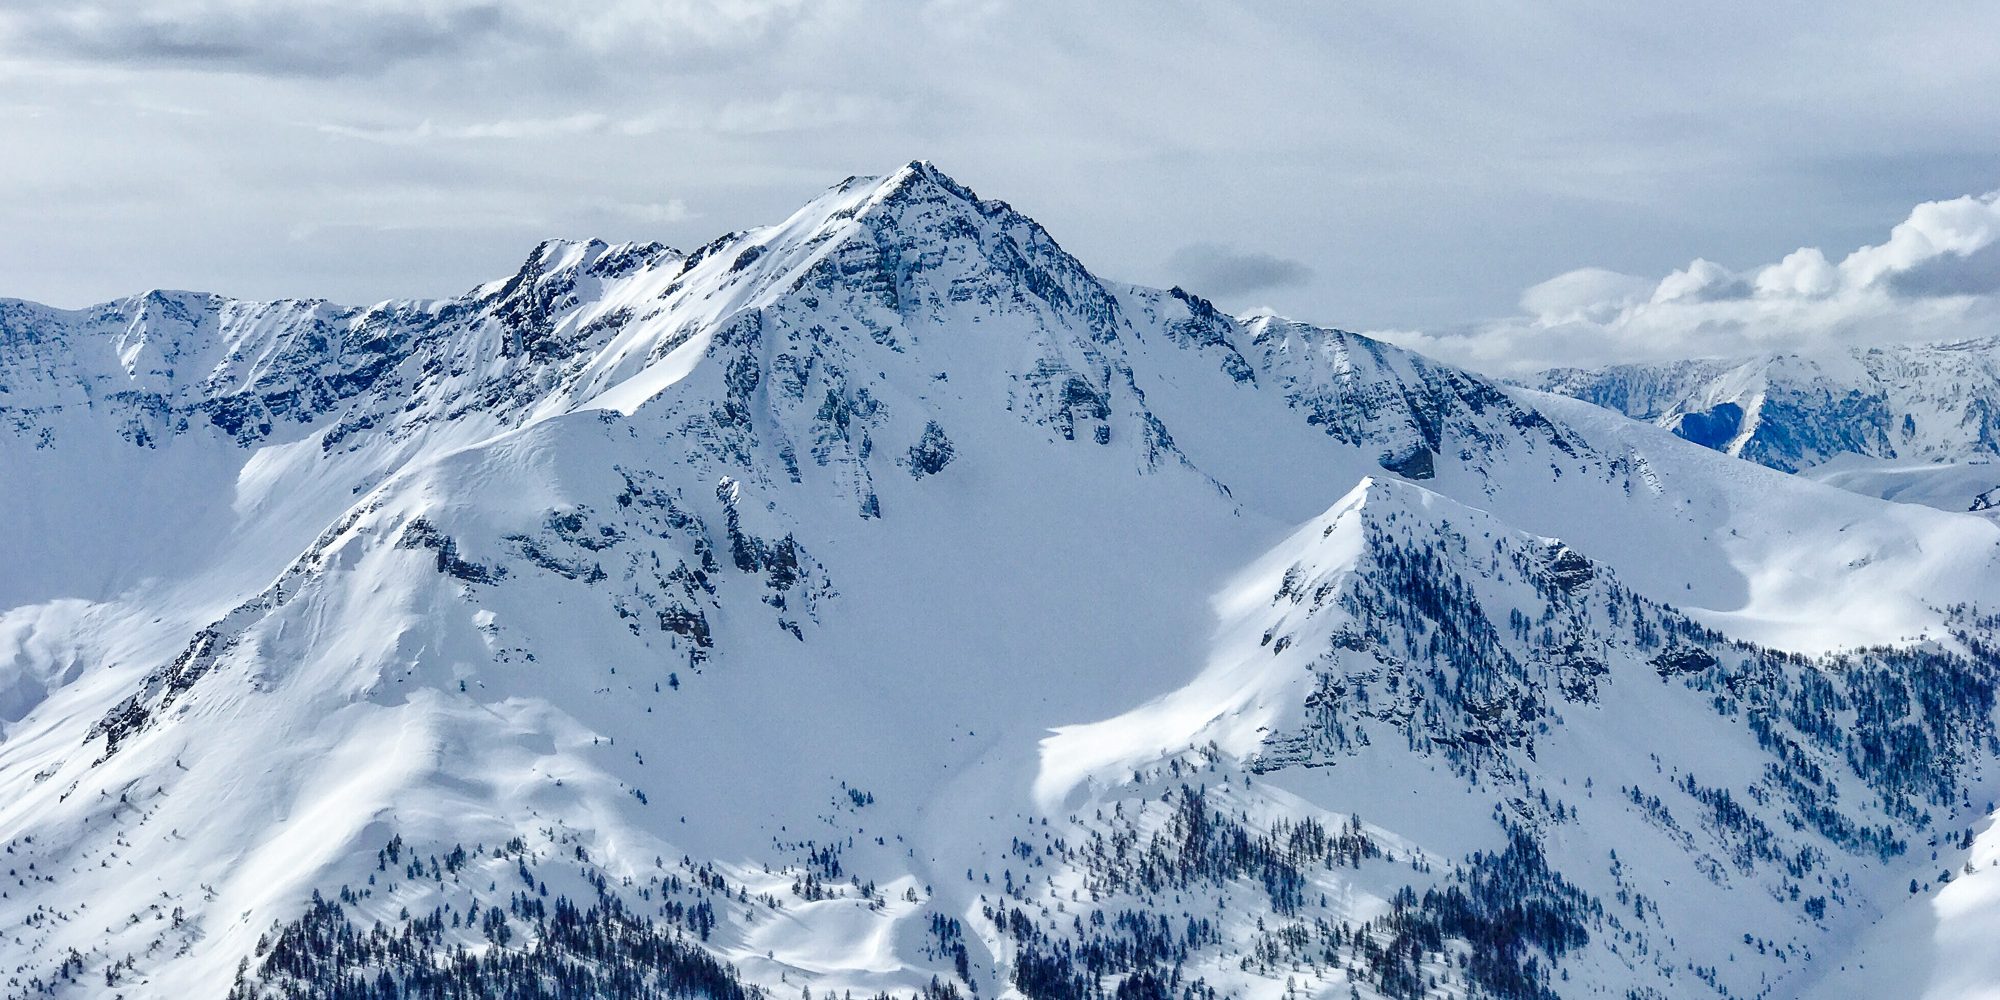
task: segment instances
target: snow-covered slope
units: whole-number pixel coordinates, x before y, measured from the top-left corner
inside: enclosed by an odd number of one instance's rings
[[[1841,986],[1838,957],[1881,928],[1924,925],[1940,874],[1980,857],[1993,776],[1996,623],[1980,605],[2000,582],[2000,525],[1877,500],[1741,462],[1579,401],[1500,385],[1360,336],[1273,318],[1228,318],[1196,295],[1102,281],[1030,219],[918,162],[883,178],[850,178],[785,221],[681,253],[658,246],[546,243],[515,276],[452,299],[354,308],[161,292],[74,313],[14,302],[0,309],[0,714],[1,972],[8,996],[675,995],[1206,996],[1766,996]],[[1895,947],[1907,976],[1956,958]]]
[[[1738,360],[1708,360],[1549,371],[1534,381],[1539,388],[1580,398],[1655,423],[1697,443],[1784,471],[1805,472],[1856,492],[1956,511],[1991,509],[1977,498],[2000,484],[2000,338],[1934,344],[1890,345],[1817,357],[1789,354]]]

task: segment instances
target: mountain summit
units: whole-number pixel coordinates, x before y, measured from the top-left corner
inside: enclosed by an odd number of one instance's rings
[[[784,221],[681,252],[655,243],[545,242],[513,274],[451,298],[354,306],[157,292],[77,311],[0,301],[0,826],[5,996],[867,996],[1097,998],[1832,996],[1880,985],[1868,975],[2000,975],[1970,929],[1984,919],[1993,773],[2000,526],[1984,518],[1883,501],[1756,466],[1580,401],[1504,385],[1359,335],[1268,316],[1231,318],[1191,290],[1141,288],[1098,277],[1031,219],[921,163],[839,184]]]

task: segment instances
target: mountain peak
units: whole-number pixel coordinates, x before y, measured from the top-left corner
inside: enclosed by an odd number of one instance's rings
[[[926,159],[914,159],[885,174],[849,176],[828,193],[840,195],[863,195],[861,206],[891,204],[940,192],[944,192],[974,204],[980,202],[976,194]]]
[[[884,203],[893,203],[902,200],[935,196],[940,192],[976,205],[981,201],[974,192],[935,166],[930,160],[911,161],[885,177],[877,189],[877,201]]]
[[[965,235],[974,231],[989,219],[1001,222],[1028,221],[1001,201],[982,200],[975,192],[926,160],[913,160],[890,172],[879,175],[850,177],[810,205],[800,215],[817,215],[827,224],[837,225],[852,220],[872,229],[899,225],[907,216],[939,220],[950,219],[949,234]]]

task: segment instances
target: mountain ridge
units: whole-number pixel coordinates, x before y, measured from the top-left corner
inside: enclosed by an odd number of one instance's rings
[[[0,370],[5,562],[35,569],[0,592],[0,830],[14,874],[0,901],[18,959],[7,994],[306,996],[340,987],[686,989],[727,997],[846,991],[1059,998],[1281,996],[1300,988],[1371,996],[1761,995],[1804,987],[1806,957],[1929,899],[1901,882],[1936,879],[1923,837],[1969,864],[1991,757],[1994,623],[1975,603],[2000,576],[2000,528],[1985,520],[1872,500],[1742,463],[1577,401],[1509,387],[1354,334],[1269,317],[1229,318],[1196,294],[1100,280],[1030,219],[917,161],[880,180],[846,180],[778,225],[730,234],[684,255],[656,244],[543,243],[516,273],[456,298],[348,311],[355,349],[318,319],[235,327],[160,385],[116,353],[70,383]],[[115,324],[45,320],[0,322],[11,343],[119,336]],[[160,321],[184,337],[225,329],[216,318]],[[90,388],[122,379],[148,386],[137,400]]]

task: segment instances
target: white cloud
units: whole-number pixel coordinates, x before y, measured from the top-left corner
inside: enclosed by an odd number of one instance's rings
[[[677,223],[693,219],[696,215],[682,199],[671,199],[661,202],[622,202],[608,203],[602,206],[607,212],[651,224]]]
[[[1993,244],[2000,235],[2000,191],[1980,198],[1962,197],[1948,201],[1929,202],[1915,207],[1909,218],[1895,227],[1884,244],[1858,249],[1839,264],[1846,285],[1865,286],[1881,282],[1885,277],[1915,271],[1938,259],[1953,256],[1965,258]]]
[[[683,106],[667,113],[654,113],[619,122],[618,129],[626,135],[646,135],[658,132],[700,132],[731,136],[757,136],[839,128],[856,125],[880,125],[900,122],[909,112],[909,102],[821,90],[805,91],[796,89],[757,99],[735,98],[715,106]]]
[[[1834,264],[1817,248],[1801,248],[1770,265],[1735,271],[1701,258],[1655,281],[1595,268],[1579,269],[1529,288],[1521,297],[1522,315],[1445,331],[1382,331],[1384,338],[1481,369],[1512,374],[1548,367],[1818,349],[1888,342],[1942,340],[1973,336],[2000,336],[2000,192],[1920,204],[1878,244],[1861,246]]]
[[[1743,279],[1717,263],[1698,257],[1685,268],[1671,273],[1659,281],[1648,300],[1648,304],[1689,303],[1723,301],[1746,298],[1752,291]]]
[[[1792,297],[1810,299],[1822,298],[1832,294],[1840,287],[1840,273],[1817,247],[1806,247],[1792,252],[1778,263],[1760,270],[1755,279],[1757,294],[1772,298]]]
[[[543,139],[599,131],[611,123],[605,115],[594,113],[582,113],[550,118],[510,119],[452,125],[440,125],[428,119],[409,126],[382,126],[324,123],[313,126],[319,131],[336,137],[394,144],[417,143],[435,140],[494,140]]]
[[[671,110],[617,118],[594,111],[542,117],[500,119],[445,124],[429,119],[402,125],[360,124],[334,122],[311,124],[314,129],[329,136],[387,144],[417,144],[441,141],[542,140],[594,134],[640,137],[666,132],[681,132],[728,136],[756,136],[835,128],[867,122],[878,123],[900,119],[909,110],[905,103],[844,94],[786,91],[765,99],[738,99],[713,107],[689,105]]]
[[[1654,284],[1639,277],[1599,268],[1581,268],[1558,276],[1530,287],[1523,292],[1519,301],[1521,308],[1540,322],[1550,324],[1575,321],[1604,322],[1644,300]]]

